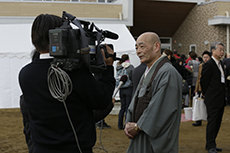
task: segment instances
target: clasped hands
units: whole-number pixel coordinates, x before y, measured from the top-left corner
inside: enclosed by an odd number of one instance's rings
[[[139,133],[140,129],[138,128],[136,123],[134,122],[127,122],[125,126],[125,127],[124,131],[126,136],[131,139],[132,139]]]

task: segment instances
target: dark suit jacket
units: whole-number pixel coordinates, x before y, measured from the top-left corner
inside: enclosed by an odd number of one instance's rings
[[[221,83],[221,73],[217,65],[214,60],[214,59],[211,58],[209,61],[204,64],[202,70],[200,83],[201,83],[202,92],[205,97],[204,101],[206,105],[207,106],[211,108],[222,108],[225,104],[225,87],[224,83]],[[222,67],[224,71],[223,63],[222,66]]]

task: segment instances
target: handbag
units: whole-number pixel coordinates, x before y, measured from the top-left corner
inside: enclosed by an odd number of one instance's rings
[[[207,120],[207,111],[206,106],[204,102],[204,99],[202,97],[202,93],[199,97],[198,94],[196,94],[193,98],[192,114],[192,120],[194,121],[203,120]]]

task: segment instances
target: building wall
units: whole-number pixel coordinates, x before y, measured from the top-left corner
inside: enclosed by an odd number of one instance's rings
[[[189,46],[192,44],[196,44],[197,49],[196,51],[199,56],[201,55],[204,50],[209,50],[210,46],[210,43],[216,41],[220,41],[226,44],[226,26],[209,26],[208,23],[208,19],[210,19],[218,15],[224,15],[220,13],[226,12],[222,10],[225,10],[223,6],[227,7],[226,3],[220,2],[213,2],[215,3],[210,3],[202,5],[198,5],[189,13],[187,17],[175,33],[173,37],[173,41],[172,47],[178,51],[178,53],[188,55],[189,51]],[[229,1],[228,3],[227,2],[228,6],[230,5]],[[208,44],[203,43],[206,41]]]
[[[230,2],[216,2],[216,4],[218,8],[217,12],[218,10],[217,14],[223,16],[227,15],[225,13],[226,11],[230,12]]]
[[[42,13],[46,13],[53,14],[60,16],[62,15],[62,11],[66,11],[76,16],[77,17],[98,18],[115,18],[119,19],[119,15],[122,11],[122,5],[114,4],[89,4],[79,3],[59,2],[0,2],[0,16],[36,16]]]

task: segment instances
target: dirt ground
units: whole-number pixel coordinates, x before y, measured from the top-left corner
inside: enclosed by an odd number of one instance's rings
[[[24,136],[22,132],[23,127],[22,122],[22,118],[19,109],[0,109],[0,153],[28,153],[27,148],[25,142]],[[105,151],[101,149],[100,141],[102,143],[105,149],[109,153],[125,153],[127,148],[129,144],[129,140],[124,134],[123,130],[118,130],[117,125],[117,120],[118,116],[114,115],[109,115],[106,119],[107,123],[113,127],[110,129],[104,129],[101,131],[97,128],[97,143],[94,149],[94,153],[104,153]],[[180,132],[180,136],[179,153],[208,153],[204,150],[205,142],[205,134],[206,122],[203,122],[203,125],[200,127],[194,127],[191,125],[193,121],[181,122]],[[230,106],[225,107],[225,111],[222,124],[217,140],[218,147],[220,147],[223,149],[223,153],[230,153]]]

